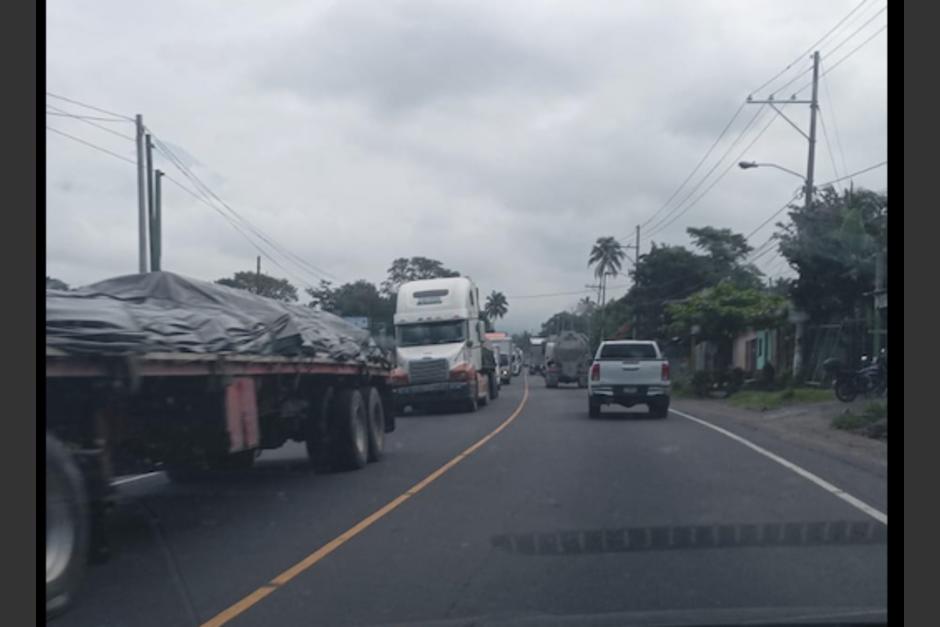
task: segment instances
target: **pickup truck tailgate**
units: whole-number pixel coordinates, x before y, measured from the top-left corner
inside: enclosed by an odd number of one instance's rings
[[[605,359],[597,362],[600,367],[599,379],[590,381],[595,386],[640,386],[663,385],[662,374],[663,359]]]

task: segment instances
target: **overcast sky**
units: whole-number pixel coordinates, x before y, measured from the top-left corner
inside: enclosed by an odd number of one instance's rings
[[[763,98],[811,66],[807,50],[861,1],[774,0],[534,2],[299,1],[294,2],[51,0],[47,4],[47,91],[132,117],[136,113],[211,189],[265,236],[304,261],[276,256],[262,261],[263,270],[301,287],[315,284],[323,274],[342,282],[363,278],[378,283],[394,257],[429,256],[475,279],[483,293],[499,289],[509,297],[509,313],[501,326],[509,331],[533,330],[554,312],[572,307],[593,278],[585,260],[596,237],[610,235],[632,242],[636,224],[647,222],[695,167],[750,92],[800,57],[789,71],[753,96]],[[47,273],[74,286],[137,271],[137,202],[135,166],[47,130]],[[886,160],[886,32],[853,51],[887,22],[884,0],[868,0],[819,46],[823,71],[846,58],[821,80],[816,180],[824,182]],[[164,269],[209,281],[253,268],[258,250],[217,213],[171,184],[164,184]],[[641,249],[647,253],[651,241],[688,245],[685,227],[711,225],[748,233],[794,196],[802,181],[777,169],[732,170],[670,225],[656,228],[660,216],[643,226]],[[763,106],[747,104],[700,171],[659,216],[681,211],[707,189],[773,118],[777,118],[742,157],[805,172],[807,143],[792,126]],[[46,115],[47,125],[133,160],[133,142],[70,117]],[[855,186],[886,190],[886,167],[855,177]],[[105,115],[49,96],[46,104],[78,115]],[[789,105],[783,111],[808,131],[809,106]],[[757,262],[774,275],[784,270],[780,258],[770,253]],[[192,188],[175,166],[158,154],[155,165]],[[737,139],[737,143],[696,193],[686,196]],[[132,123],[96,122],[119,133],[133,135]],[[775,96],[786,98],[810,79],[806,73]],[[623,295],[630,279],[617,276],[611,296]],[[774,230],[770,224],[751,238],[759,246]]]

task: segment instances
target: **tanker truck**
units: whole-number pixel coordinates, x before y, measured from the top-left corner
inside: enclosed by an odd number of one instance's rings
[[[577,383],[578,387],[582,388],[587,386],[587,378],[591,360],[588,337],[582,333],[571,331],[564,331],[559,334],[548,339],[545,345],[545,362],[546,366],[545,377],[546,387],[555,388],[561,383]]]

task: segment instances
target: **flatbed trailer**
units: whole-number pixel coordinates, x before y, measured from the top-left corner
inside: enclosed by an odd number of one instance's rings
[[[395,429],[394,405],[389,384],[390,368],[369,363],[343,362],[324,357],[292,357],[237,354],[155,353],[114,356],[70,354],[47,346],[45,390],[46,443],[46,615],[58,614],[74,599],[88,560],[107,557],[106,513],[115,494],[114,477],[162,469],[173,482],[191,481],[208,475],[249,469],[260,450],[278,448],[289,440],[305,443],[313,467],[318,471],[355,470],[381,458],[386,433]]]

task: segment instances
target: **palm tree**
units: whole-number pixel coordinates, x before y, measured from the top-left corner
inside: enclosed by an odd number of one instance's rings
[[[508,311],[508,303],[504,293],[493,291],[487,298],[484,310],[488,319],[492,321],[505,316]]]
[[[602,293],[600,306],[604,306],[606,298],[606,280],[608,276],[617,276],[620,272],[622,265],[622,261],[626,254],[620,242],[613,237],[599,237],[592,248],[589,257],[588,266],[594,265],[595,275],[600,280]]]

